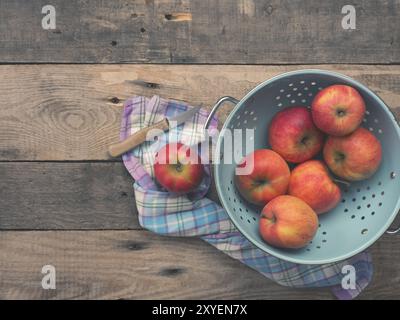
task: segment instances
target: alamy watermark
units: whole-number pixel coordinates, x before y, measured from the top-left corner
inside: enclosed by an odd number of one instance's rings
[[[354,266],[352,265],[344,265],[341,270],[341,273],[344,275],[341,282],[341,285],[343,289],[347,290],[351,289],[352,290],[356,289],[356,270]]]
[[[46,15],[42,18],[42,28],[45,30],[52,30],[56,29],[56,10],[54,6],[52,5],[45,5],[44,7],[43,5],[41,12]]]
[[[44,265],[42,268],[41,273],[44,274],[44,275],[41,282],[42,288],[46,290],[53,289],[53,290],[56,289],[56,270],[54,266],[52,265]]]
[[[354,6],[352,5],[346,5],[342,7],[341,13],[345,15],[342,19],[341,24],[342,28],[345,30],[349,30],[349,29],[353,30],[356,29],[356,10]]]
[[[254,162],[252,158],[252,153],[255,149],[254,140],[255,129],[244,128],[246,129],[224,129],[220,132],[216,129],[204,130],[204,135],[201,144],[198,146],[199,150],[192,146],[179,146],[179,153],[186,156],[178,158],[181,164],[196,164],[200,161],[203,164],[234,164],[242,164],[236,167],[236,175],[249,175],[253,170],[254,166]],[[151,142],[150,151],[155,156],[161,147],[159,136],[162,134],[168,135],[168,141],[178,141],[178,132],[171,130],[166,133],[158,129],[153,129],[148,131],[146,138],[146,142]],[[173,164],[179,162],[177,158],[168,159],[165,157],[158,156],[157,161],[161,164]],[[219,155],[214,155],[210,152],[216,144],[218,137],[222,141]],[[178,154],[177,145],[169,147],[174,149],[170,149],[171,153]],[[242,161],[245,155],[247,156],[245,162]],[[172,122],[169,126],[174,126]],[[198,153],[202,157],[197,157]],[[199,152],[191,152],[193,151],[201,151]]]

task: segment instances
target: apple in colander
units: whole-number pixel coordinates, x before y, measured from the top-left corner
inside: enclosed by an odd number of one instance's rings
[[[362,121],[366,109],[365,104],[363,99],[356,89],[346,85],[332,85],[320,91],[313,100],[311,109],[314,122],[317,127],[322,131],[330,135],[337,136],[343,136],[349,134],[358,128]]]
[[[292,249],[297,249],[306,246],[312,240],[316,233],[318,228],[318,219],[317,215],[309,205],[299,198],[288,195],[283,195],[277,197],[272,200],[263,208],[259,222],[259,231],[263,240],[269,244],[276,247]]]
[[[240,194],[249,202],[253,204],[263,206],[269,201],[278,196],[286,193],[288,187],[290,176],[290,170],[284,159],[277,153],[268,149],[259,149],[249,154],[240,161],[235,171],[235,184]]]
[[[351,181],[363,180],[369,178],[378,170],[382,157],[382,149],[379,141],[371,132],[364,128],[360,127],[352,133],[346,136],[338,137],[330,136],[326,142],[323,151],[324,160],[333,173],[342,178]]]
[[[288,194],[298,197],[307,203],[318,214],[324,213],[336,207],[341,198],[341,191],[337,184],[333,181],[325,164],[318,160],[309,160],[297,166],[292,170],[289,185]]]
[[[269,126],[268,135],[269,140],[272,150],[278,153],[287,161],[293,163],[300,163],[310,159],[317,155],[322,148],[324,140],[324,134],[313,124],[311,113],[306,107],[289,107],[275,114]]]

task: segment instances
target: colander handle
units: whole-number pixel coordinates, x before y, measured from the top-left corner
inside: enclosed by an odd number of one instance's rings
[[[394,229],[388,229],[386,232],[386,234],[392,235],[396,234],[400,232],[400,225],[398,228]]]
[[[207,129],[208,128],[210,124],[212,119],[219,108],[223,103],[228,102],[229,102],[235,105],[239,103],[239,100],[229,96],[224,96],[219,99],[213,107],[205,123],[205,129]]]

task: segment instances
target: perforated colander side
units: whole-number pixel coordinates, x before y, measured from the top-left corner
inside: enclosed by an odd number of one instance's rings
[[[265,82],[254,89],[237,104],[225,123],[223,129],[255,129],[254,136],[244,136],[241,144],[236,142],[230,149],[224,144],[223,136],[218,140],[216,152],[224,158],[224,152],[230,151],[238,160],[250,150],[242,150],[241,146],[254,139],[254,149],[268,148],[267,130],[268,125],[275,113],[287,107],[300,105],[310,107],[312,99],[318,91],[330,85],[339,83],[351,85],[357,89],[366,101],[367,111],[362,125],[375,134],[382,144],[383,156],[382,164],[373,177],[367,180],[353,183],[348,188],[341,185],[342,197],[340,204],[330,212],[319,216],[319,227],[316,236],[305,248],[298,250],[284,250],[271,247],[261,239],[258,232],[259,215],[262,208],[250,204],[241,197],[234,184],[235,163],[229,164],[216,164],[214,168],[217,190],[222,203],[236,226],[250,241],[261,249],[280,258],[297,263],[317,264],[338,261],[351,256],[365,249],[381,236],[394,219],[399,208],[400,182],[396,177],[396,170],[400,160],[400,155],[396,148],[400,141],[400,131],[394,117],[380,99],[367,88],[351,79],[336,73],[314,70],[305,70],[284,74]]]

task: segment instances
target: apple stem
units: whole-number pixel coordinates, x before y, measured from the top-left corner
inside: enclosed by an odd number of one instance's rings
[[[337,183],[342,184],[348,187],[350,186],[350,183],[346,181],[334,178],[333,180],[332,178],[333,181]]]

